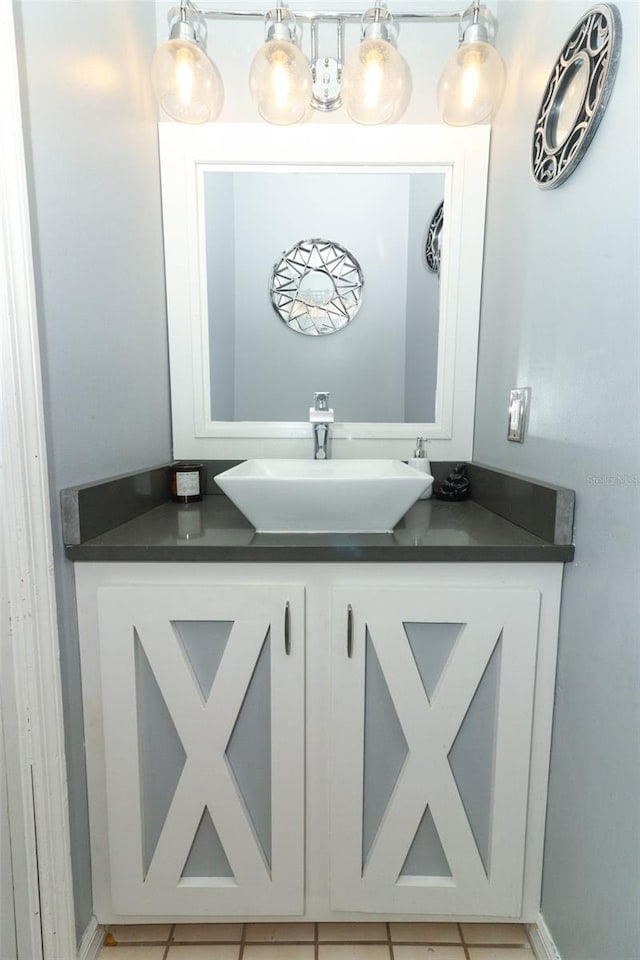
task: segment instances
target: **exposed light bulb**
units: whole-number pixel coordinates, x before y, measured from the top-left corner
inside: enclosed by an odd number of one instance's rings
[[[464,41],[448,60],[438,83],[437,96],[439,111],[444,122],[453,125],[468,125],[489,120],[496,110],[503,94],[505,79],[505,69],[502,59],[493,45],[483,40]]]
[[[310,103],[312,92],[312,82],[311,67],[305,55],[294,42],[284,39],[270,39],[260,48],[254,58],[250,70],[249,81],[252,97],[261,117],[271,123],[283,125],[295,123],[302,119]]]
[[[380,38],[366,39],[351,51],[344,67],[342,79],[342,98],[350,117],[358,123],[367,124],[380,124],[398,118],[398,108],[404,97],[407,81],[407,75],[405,62],[391,42]]]
[[[385,73],[385,51],[381,47],[381,41],[369,41],[361,59],[363,70],[362,82],[363,90],[363,108],[368,111],[375,110],[384,95]]]
[[[176,51],[175,62],[175,76],[176,92],[180,103],[183,108],[188,106],[193,101],[193,94],[197,81],[195,74],[196,66],[196,59],[190,46],[183,45]]]
[[[218,70],[201,47],[191,40],[179,37],[168,40],[159,47],[153,59],[151,71],[153,88],[160,105],[169,116],[180,122],[195,124],[214,121],[221,111],[223,99],[223,84]]]
[[[342,75],[342,99],[352,120],[364,124],[379,124],[397,120],[406,109],[410,84],[407,66],[395,46],[395,32],[391,17],[386,8],[382,9],[380,0],[376,0],[375,6],[365,12],[362,19],[362,40],[351,52],[347,58]]]

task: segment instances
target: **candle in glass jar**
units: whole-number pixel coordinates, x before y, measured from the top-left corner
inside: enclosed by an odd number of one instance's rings
[[[172,500],[176,502],[186,504],[202,500],[203,480],[203,463],[181,463],[172,465],[171,470],[171,492]]]

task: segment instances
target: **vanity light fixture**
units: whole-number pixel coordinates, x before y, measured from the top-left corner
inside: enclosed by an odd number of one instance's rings
[[[375,6],[363,14],[361,42],[352,50],[346,62],[342,76],[343,86],[342,98],[352,120],[367,125],[385,123],[397,118],[405,102],[409,81],[407,66],[395,47],[396,33],[389,10],[381,7],[381,0],[376,0]]]
[[[178,12],[173,10],[170,15],[171,26],[169,39],[158,48],[152,62],[151,73],[152,83],[157,100],[165,112],[174,120],[186,123],[197,124],[216,120],[221,110],[223,101],[223,85],[219,72],[206,53],[206,24],[201,14],[189,2],[182,2]]]
[[[495,35],[495,21],[487,9],[480,5],[480,0],[474,0],[474,4],[461,15],[459,25],[459,47],[449,58],[438,83],[437,97],[440,113],[444,122],[451,125],[462,126],[488,121],[496,111],[503,94],[505,79],[505,69],[503,61],[492,42]]]
[[[398,121],[408,103],[411,86],[409,70],[397,47],[397,22],[459,22],[459,46],[447,62],[438,85],[438,103],[444,123],[464,125],[488,121],[498,107],[504,85],[504,65],[494,46],[496,21],[486,7],[476,0],[462,12],[427,13],[395,11],[393,18],[382,0],[374,0],[374,5],[362,13],[351,10],[342,12],[291,11],[282,0],[276,0],[276,6],[265,13],[245,10],[206,10],[196,7],[193,0],[182,0],[179,8],[170,11],[171,38],[158,49],[152,65],[153,86],[160,104],[169,116],[181,122],[200,123],[216,120],[222,106],[222,82],[216,68],[206,53],[206,20],[261,19],[265,24],[265,42],[254,56],[249,75],[250,92],[261,117],[273,124],[293,124],[309,116],[309,107],[326,113],[344,105],[352,120],[366,125]],[[318,25],[327,22],[336,24],[337,46],[336,56],[318,56]],[[344,25],[355,22],[361,23],[361,39],[343,63]],[[301,47],[302,23],[309,26],[312,59],[308,60]]]
[[[266,41],[256,54],[250,67],[249,82],[252,98],[261,117],[271,123],[284,125],[298,122],[304,117],[312,98],[312,77],[310,63],[298,44],[298,30],[293,12],[283,5],[282,0],[277,0],[277,7],[267,13],[265,20]]]

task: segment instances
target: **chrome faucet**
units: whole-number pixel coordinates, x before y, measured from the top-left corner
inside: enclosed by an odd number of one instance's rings
[[[314,405],[309,411],[309,419],[313,426],[314,440],[314,459],[324,460],[329,458],[328,447],[329,424],[334,421],[334,411],[328,407],[329,392],[314,392]]]

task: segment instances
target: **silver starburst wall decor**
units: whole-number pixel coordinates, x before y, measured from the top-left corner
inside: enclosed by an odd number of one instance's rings
[[[354,318],[361,306],[364,279],[360,266],[351,253],[336,242],[316,238],[300,241],[286,251],[274,266],[270,282],[270,294],[274,309],[291,330],[305,335],[320,336],[334,333],[342,329]]]

